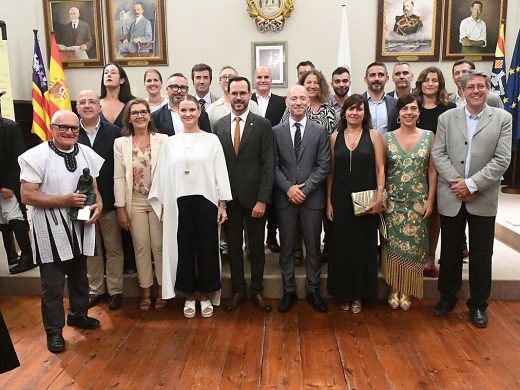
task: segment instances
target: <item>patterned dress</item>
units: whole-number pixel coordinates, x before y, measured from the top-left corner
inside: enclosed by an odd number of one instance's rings
[[[423,130],[420,139],[410,153],[406,153],[401,147],[395,137],[394,132],[384,134],[385,141],[387,146],[387,168],[386,189],[388,194],[387,207],[384,216],[388,231],[388,239],[384,241],[381,267],[387,283],[393,288],[405,294],[421,298],[423,294],[423,269],[426,262],[429,246],[428,241],[427,220],[422,220],[422,211],[428,191],[428,171],[433,134],[431,131]]]

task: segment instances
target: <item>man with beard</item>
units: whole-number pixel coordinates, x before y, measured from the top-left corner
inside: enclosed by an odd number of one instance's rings
[[[413,15],[413,10],[414,4],[412,0],[405,0],[403,3],[403,15],[396,16],[393,31],[399,35],[406,36],[417,33],[423,26],[422,20],[423,18],[414,14]]]
[[[392,77],[395,86],[395,90],[387,94],[388,95],[397,99],[405,96],[411,93],[412,89],[411,85],[414,76],[411,70],[409,63],[405,62],[399,62],[394,65]]]
[[[232,191],[232,200],[227,205],[228,220],[223,224],[227,239],[232,286],[234,295],[225,311],[233,311],[242,303],[246,295],[246,284],[244,276],[243,241],[244,229],[248,234],[248,245],[250,252],[251,276],[250,292],[252,300],[259,309],[265,312],[271,312],[271,307],[262,296],[265,258],[264,246],[266,205],[271,199],[274,176],[274,159],[272,126],[269,121],[261,116],[250,112],[249,103],[251,96],[250,83],[247,78],[237,76],[229,79],[227,91],[230,100],[231,112],[217,121],[214,126],[214,133],[218,136],[223,148]]]
[[[367,92],[364,93],[364,97],[367,99],[372,119],[373,128],[377,130],[381,134],[393,130],[397,115],[396,111],[397,99],[385,94],[384,88],[389,78],[386,66],[381,62],[372,62],[366,69],[364,80],[367,85]]]
[[[350,74],[349,70],[345,67],[340,66],[333,71],[331,85],[335,93],[330,98],[329,102],[333,107],[336,113],[338,120],[340,117],[341,110],[346,99],[351,85]]]
[[[188,82],[186,77],[181,73],[173,73],[168,79],[166,85],[166,91],[168,95],[169,103],[163,106],[152,114],[154,123],[158,132],[171,136],[183,130],[183,124],[179,115],[179,105],[182,100],[184,100],[188,93]],[[208,115],[205,111],[201,113],[198,121],[199,127],[206,132],[211,132],[211,128]]]

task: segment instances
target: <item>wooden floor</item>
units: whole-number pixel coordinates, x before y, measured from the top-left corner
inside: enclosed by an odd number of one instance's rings
[[[440,319],[431,316],[434,301],[415,301],[410,312],[393,311],[382,302],[367,305],[359,315],[341,311],[330,301],[331,312],[323,315],[314,311],[301,299],[292,311],[283,315],[276,311],[267,315],[256,310],[249,302],[232,314],[217,310],[213,318],[187,320],[181,316],[181,302],[170,303],[163,311],[139,312],[137,299],[126,299],[123,310],[109,312],[106,303],[89,310],[89,314],[100,319],[103,328],[92,331],[79,331],[69,327],[64,329],[67,351],[56,356],[47,351],[38,297],[0,297],[0,306],[22,365],[16,370],[0,375],[0,389],[205,389],[431,389],[520,389],[520,301],[496,301],[491,303],[488,311],[490,323],[487,329],[475,329],[467,320],[467,311],[462,301],[450,316]]]

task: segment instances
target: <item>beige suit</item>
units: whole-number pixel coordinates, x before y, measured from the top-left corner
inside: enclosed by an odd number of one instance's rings
[[[147,195],[133,194],[132,136],[117,138],[114,143],[114,191],[116,207],[125,207],[128,214],[133,242],[140,287],[147,288],[153,286],[153,274],[151,253],[153,253],[158,284],[162,286],[162,225],[147,199]],[[150,135],[151,155],[151,166],[152,182],[162,142],[169,137],[164,134],[155,133]]]
[[[465,241],[464,234],[467,225],[469,229],[469,277],[470,297],[466,303],[470,310],[485,310],[491,289],[495,219],[498,201],[498,194],[501,177],[509,166],[512,134],[512,116],[504,110],[485,105],[474,131],[471,141],[471,150],[468,177],[464,176],[469,143],[467,131],[466,107],[449,110],[440,116],[432,154],[438,172],[437,199],[438,210],[441,215],[441,263],[438,286],[442,301],[453,307],[462,284],[462,249]],[[474,199],[464,203],[453,193],[450,180],[454,178],[472,178],[477,188]]]
[[[478,189],[476,199],[466,204],[467,211],[473,215],[486,216],[496,216],[500,179],[509,166],[510,158],[512,130],[512,117],[507,111],[491,107],[486,105],[473,135],[469,177],[473,179]],[[437,201],[440,214],[453,217],[459,212],[462,202],[451,190],[450,179],[459,178],[464,178],[466,158],[468,143],[465,112],[465,108],[461,107],[446,112],[439,117],[438,126],[432,154],[438,172]]]

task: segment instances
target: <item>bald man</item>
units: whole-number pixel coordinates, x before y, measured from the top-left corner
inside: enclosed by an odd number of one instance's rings
[[[94,256],[95,240],[95,223],[102,211],[102,199],[97,188],[96,180],[104,160],[90,148],[77,143],[80,126],[77,116],[72,111],[60,110],[53,115],[51,122],[52,141],[46,141],[22,154],[18,159],[20,167],[21,195],[23,203],[33,206],[32,218],[34,261],[40,267],[41,287],[41,304],[43,323],[47,336],[47,346],[50,352],[57,353],[65,351],[65,342],[62,335],[64,325],[63,288],[66,279],[69,293],[69,305],[67,319],[67,325],[83,329],[94,329],[100,326],[99,320],[87,316],[88,306],[88,285],[86,256]],[[78,182],[85,168],[89,168],[92,179],[92,191],[96,196],[96,203],[90,207],[90,218],[86,220],[72,220],[69,214],[70,208],[82,208],[88,196],[77,192]]]

